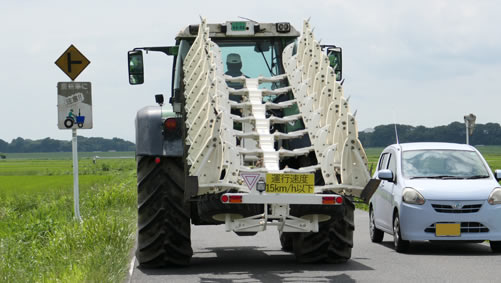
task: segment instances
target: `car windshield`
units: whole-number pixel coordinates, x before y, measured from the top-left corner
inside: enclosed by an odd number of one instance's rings
[[[420,178],[459,179],[467,179],[488,178],[489,174],[487,169],[482,161],[481,157],[474,151],[455,150],[415,150],[402,152],[402,165],[403,175],[412,179]]]

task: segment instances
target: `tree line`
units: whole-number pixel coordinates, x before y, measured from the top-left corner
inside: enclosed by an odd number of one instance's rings
[[[448,125],[429,128],[422,126],[413,126],[397,124],[396,126],[400,143],[409,142],[444,142],[465,143],[466,136],[465,123],[453,122]],[[71,141],[65,141],[48,138],[38,140],[24,139],[19,137],[8,143],[0,138],[0,153],[20,153],[43,152],[71,152]],[[131,142],[119,138],[107,139],[99,137],[90,137],[90,138],[78,136],[78,150],[82,152],[103,151],[135,151],[135,144]],[[363,131],[359,133],[359,139],[364,147],[384,147],[396,142],[395,131],[395,124],[376,126],[372,132]],[[475,145],[501,145],[501,126],[497,123],[489,123],[485,124],[477,124],[470,139],[470,144]]]
[[[1,139],[0,140],[0,153],[22,153],[45,152],[72,152],[72,145],[71,141],[55,140],[56,139],[47,138],[38,140],[24,139],[20,137],[14,139],[9,143]],[[107,139],[99,137],[90,137],[90,138],[78,136],[78,151],[84,152],[103,151],[135,151],[135,143],[118,138]]]
[[[396,125],[398,137],[400,143],[411,142],[442,142],[465,143],[466,139],[466,129],[464,123],[454,122],[448,125],[429,128],[422,126]],[[395,127],[394,123],[389,125],[383,125],[375,127],[373,132],[359,132],[359,139],[364,147],[384,147],[396,143]],[[501,126],[497,123],[489,123],[485,124],[476,124],[473,133],[469,139],[470,145],[501,145]]]

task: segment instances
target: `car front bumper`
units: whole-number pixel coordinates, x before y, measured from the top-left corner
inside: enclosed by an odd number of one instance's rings
[[[454,240],[464,241],[473,240],[484,240],[501,241],[501,205],[491,205],[484,201],[438,201],[428,200],[422,205],[414,205],[402,203],[400,210],[401,233],[404,240],[418,241],[435,240],[445,240],[449,241]],[[435,225],[438,223],[461,223],[461,232],[459,236],[436,236],[435,231]],[[458,206],[459,203],[459,208],[453,208]]]

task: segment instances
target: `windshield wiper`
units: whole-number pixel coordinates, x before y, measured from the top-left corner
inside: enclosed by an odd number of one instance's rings
[[[418,176],[412,177],[409,179],[464,179],[464,177],[453,176],[449,175],[437,175],[433,176]]]
[[[480,179],[487,178],[490,176],[488,175],[475,175],[471,176],[465,177],[465,179]]]

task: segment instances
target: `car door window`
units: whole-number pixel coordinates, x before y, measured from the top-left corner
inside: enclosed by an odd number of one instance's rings
[[[389,153],[383,153],[380,159],[378,166],[378,171],[384,169],[386,169],[388,159],[389,155]]]

